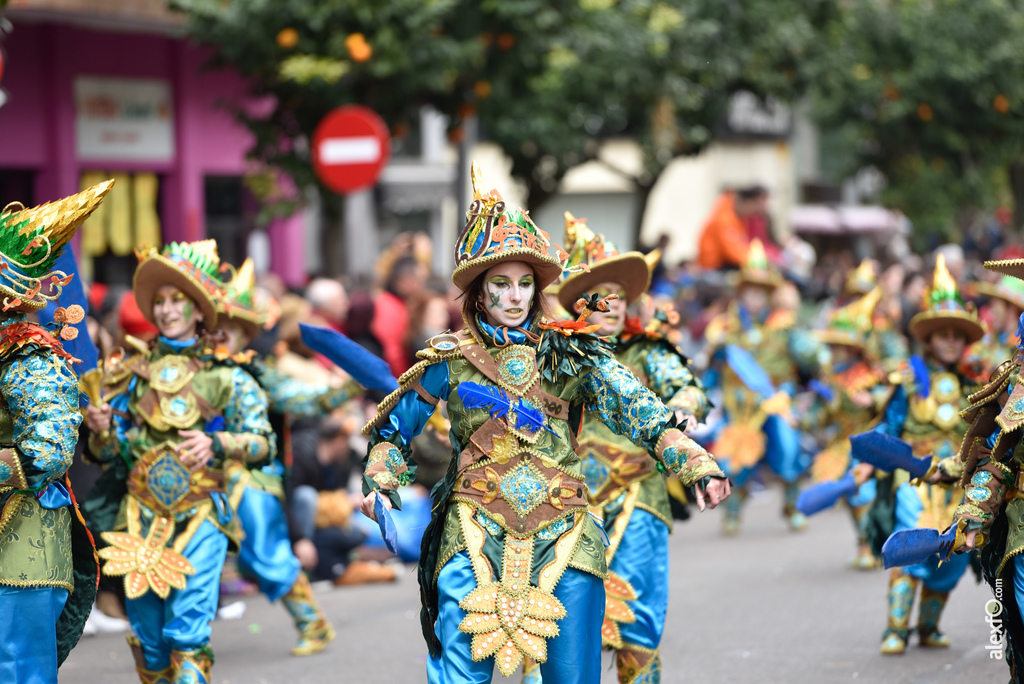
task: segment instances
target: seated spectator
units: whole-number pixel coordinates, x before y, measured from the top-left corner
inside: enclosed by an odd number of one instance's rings
[[[395,580],[396,573],[393,567],[374,562],[352,560],[353,552],[364,542],[366,535],[352,521],[353,508],[345,489],[352,468],[353,454],[348,442],[351,430],[338,420],[328,417],[312,428],[298,422],[292,434],[293,462],[289,483],[288,509],[290,531],[295,555],[314,581],[331,580],[338,586]]]

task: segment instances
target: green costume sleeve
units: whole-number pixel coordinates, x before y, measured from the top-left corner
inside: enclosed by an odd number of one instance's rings
[[[711,406],[702,384],[690,370],[679,353],[669,349],[662,343],[651,347],[644,357],[645,372],[648,378],[648,387],[671,409],[680,409],[693,416],[703,423]]]
[[[325,383],[305,383],[285,375],[272,366],[263,367],[261,374],[261,383],[268,396],[270,411],[300,417],[315,417],[338,408],[351,399],[359,389],[352,381],[340,387],[333,387]]]
[[[41,491],[54,481],[63,477],[72,462],[81,418],[78,408],[78,382],[73,372],[64,361],[44,350],[37,350],[16,358],[0,374],[0,392],[4,397],[13,422],[13,444],[0,451],[0,483],[22,490]]]
[[[276,438],[267,416],[268,400],[266,395],[252,376],[241,368],[235,366],[231,373],[231,390],[230,397],[224,411],[225,426],[223,430],[213,433],[215,454],[221,458],[237,460],[249,464],[257,464],[276,456]]]
[[[675,421],[671,411],[624,366],[612,358],[602,357],[589,372],[580,385],[586,410],[594,414],[611,429],[649,452],[668,470],[678,475],[685,486],[691,486],[708,476],[725,477],[712,456],[675,427]]]

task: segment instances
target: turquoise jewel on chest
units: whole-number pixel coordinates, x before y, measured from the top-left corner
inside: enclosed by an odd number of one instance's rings
[[[956,409],[950,404],[944,404],[939,406],[936,413],[937,417],[942,421],[950,421],[956,416]]]
[[[172,413],[177,416],[181,416],[185,414],[188,409],[188,403],[181,397],[175,397],[169,404]]]
[[[502,497],[516,512],[521,518],[525,518],[528,514],[547,499],[547,481],[538,470],[526,461],[521,461],[516,467],[506,473],[501,479],[499,486]]]
[[[938,383],[938,391],[943,394],[948,394],[952,393],[955,389],[952,379],[948,378],[942,378]]]
[[[176,367],[167,366],[160,370],[160,379],[166,383],[170,383],[176,380],[179,376],[179,371]]]

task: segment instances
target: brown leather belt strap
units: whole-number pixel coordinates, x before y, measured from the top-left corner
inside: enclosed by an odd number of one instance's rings
[[[407,384],[409,388],[413,389],[424,402],[432,406],[437,406],[440,400],[440,399],[428,393],[423,387],[420,382],[419,377],[416,377]]]

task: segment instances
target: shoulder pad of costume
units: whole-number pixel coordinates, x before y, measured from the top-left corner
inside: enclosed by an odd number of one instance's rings
[[[963,411],[967,412],[980,405],[999,400],[1004,390],[1010,382],[1015,371],[1020,369],[1019,363],[1016,359],[1004,361],[993,371],[988,382],[978,391],[968,396],[969,407]]]
[[[722,344],[731,327],[731,318],[729,312],[724,312],[713,317],[707,325],[704,332],[705,339],[710,344],[716,346]]]
[[[777,310],[770,313],[764,324],[765,328],[776,329],[784,329],[793,327],[797,319],[795,313],[787,310]]]
[[[125,334],[125,341],[136,353],[141,355],[143,358],[148,359],[151,354],[151,350],[148,344],[142,340],[131,335]]]
[[[438,355],[431,358],[423,358],[398,378],[399,387],[384,398],[378,405],[374,418],[365,425],[361,431],[364,436],[369,436],[375,428],[379,426],[398,402],[401,397],[411,389],[411,384],[425,373],[428,367],[455,357],[455,356],[442,357]],[[416,355],[418,356],[428,350],[423,350]],[[456,349],[455,354],[461,356]]]

